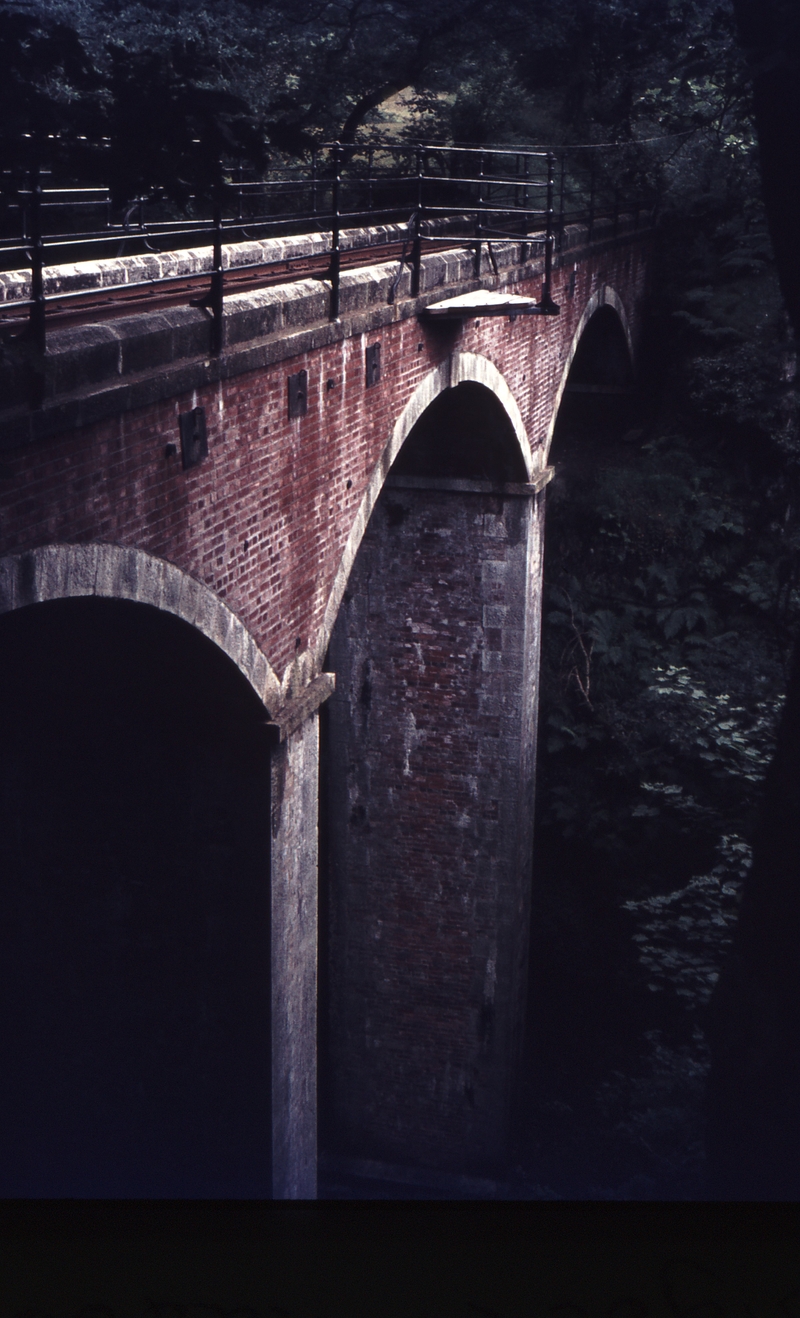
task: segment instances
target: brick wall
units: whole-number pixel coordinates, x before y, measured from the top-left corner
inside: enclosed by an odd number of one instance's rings
[[[542,517],[541,496],[408,485],[408,471],[380,494],[358,553],[326,661],[337,674],[338,692],[326,713],[327,908],[328,1074],[340,1139],[354,1153],[467,1169],[493,1166],[502,1154],[522,1024],[527,949]],[[250,347],[238,341],[219,358],[169,362],[159,374],[136,373],[139,338],[129,334],[116,382],[90,378],[92,357],[51,337],[58,387],[73,391],[63,405],[48,396],[35,424],[19,410],[5,428],[0,404],[0,557],[51,543],[102,543],[136,548],[175,565],[226,602],[285,684],[293,671],[301,685],[320,668],[339,587],[375,490],[379,463],[417,389],[456,352],[486,359],[505,382],[520,416],[503,431],[541,469],[567,365],[583,320],[611,287],[623,301],[635,336],[644,293],[647,242],[624,239],[564,250],[556,264],[553,293],[561,315],[428,324],[416,314],[441,291],[387,305],[381,272],[368,272],[371,301],[336,324],[308,321],[287,301],[282,328]],[[292,732],[295,742],[278,752],[297,768],[286,804],[287,828],[272,851],[273,920],[284,920],[290,956],[275,959],[272,1006],[275,1109],[273,1136],[277,1193],[313,1194],[313,1003],[316,915],[306,898],[313,897],[316,789],[315,726]],[[209,455],[199,466],[181,468],[178,416],[199,405],[206,410]],[[479,282],[539,297],[542,276],[521,258],[513,269]],[[308,414],[289,420],[286,377],[308,371]],[[197,354],[197,312],[182,309],[186,335],[163,339]],[[381,342],[381,379],[366,386],[366,348]],[[317,318],[326,298],[316,286],[303,305]],[[302,876],[291,868],[302,839]],[[507,466],[494,479],[521,481]],[[433,257],[441,284],[447,262]],[[72,358],[84,374],[68,379]]]
[[[519,831],[530,839],[523,733],[532,692],[526,681],[526,581],[531,498],[443,490],[386,487],[372,516],[332,638],[328,663],[337,675],[337,690],[323,711],[327,724],[323,777],[326,792],[330,968],[329,1073],[334,1125],[347,1150],[365,1157],[478,1169],[502,1155],[518,1031],[521,1025],[519,969],[525,958],[529,858],[519,864]]]

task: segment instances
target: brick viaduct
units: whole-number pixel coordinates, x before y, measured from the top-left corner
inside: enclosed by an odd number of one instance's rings
[[[75,800],[92,795],[84,837],[99,838],[106,779],[156,705],[161,719],[190,690],[183,729],[202,723],[204,691],[246,732],[229,756],[233,775],[255,765],[225,797],[234,815],[246,793],[258,837],[247,861],[256,876],[246,891],[219,860],[218,895],[163,860],[163,913],[155,896],[143,907],[132,953],[115,915],[90,925],[80,967],[70,961],[71,913],[78,899],[52,878],[52,858],[34,876],[23,852],[5,851],[39,896],[12,906],[11,929],[44,919],[42,901],[59,912],[42,936],[46,969],[22,968],[39,995],[40,1052],[27,1050],[3,1124],[15,1146],[35,1148],[34,1083],[64,1032],[42,1025],[78,983],[75,1012],[99,1012],[105,973],[115,992],[142,992],[141,1030],[154,1029],[163,1051],[139,1040],[133,1018],[96,1024],[103,1070],[117,1066],[124,1138],[146,1166],[147,1122],[194,1130],[173,1173],[137,1180],[128,1163],[93,1179],[85,1172],[93,1157],[99,1165],[118,1151],[119,1129],[75,1117],[82,1172],[68,1170],[69,1190],[30,1153],[4,1164],[18,1168],[0,1194],[316,1196],[318,1058],[328,1145],[346,1155],[480,1173],[502,1161],[523,1030],[533,804],[540,587],[548,449],[564,387],[570,379],[585,388],[619,385],[629,368],[641,321],[650,233],[627,218],[567,229],[553,265],[555,315],[480,315],[437,321],[425,309],[443,299],[481,289],[539,297],[542,264],[523,240],[498,243],[478,279],[467,249],[424,256],[418,297],[405,273],[391,298],[398,265],[367,266],[342,276],[340,320],[327,321],[325,286],[311,279],[229,297],[222,352],[208,356],[208,314],[188,306],[51,332],[43,404],[31,410],[25,399],[21,369],[10,356],[1,367],[0,652],[16,656],[15,736],[36,805],[11,793],[10,817],[37,843],[58,812],[38,764],[36,700],[55,694],[48,706],[56,721],[83,671],[109,684],[107,709],[124,711]],[[146,745],[137,775],[161,784],[150,797],[136,780],[129,847],[156,846],[161,857],[194,846],[192,865],[206,875],[215,845],[203,836],[226,789],[198,740],[189,759]],[[228,943],[209,942],[209,978],[226,1009],[189,990],[186,1021],[147,995],[181,997],[192,948],[182,947],[182,988],[154,967],[148,988],[130,967],[153,937],[148,919],[165,932],[161,951],[191,943],[194,905],[208,901],[206,925],[230,921]],[[187,1080],[167,1075],[201,998],[212,1026],[183,1066],[200,1072],[218,1036],[233,1079],[208,1079],[197,1116]],[[53,1061],[65,1110],[77,1111],[97,1061]],[[114,1063],[114,1036],[147,1076],[164,1066],[163,1094],[137,1105],[122,1062]],[[80,278],[135,279],[143,258],[123,258],[110,275],[99,266],[49,272],[51,288]],[[180,418],[204,409],[207,455],[183,467]],[[143,860],[119,900],[134,919],[151,877]],[[208,1121],[228,1122],[241,1174],[228,1175],[225,1148],[208,1135]],[[86,861],[87,912],[104,892],[103,860]],[[115,1102],[98,1073],[94,1122]],[[186,453],[202,457],[202,430],[184,429]],[[100,940],[110,966],[83,982]],[[64,751],[50,777],[83,774]],[[219,1170],[191,1180],[204,1151]],[[148,695],[127,705],[128,689],[146,680]],[[126,667],[133,635],[152,628]]]

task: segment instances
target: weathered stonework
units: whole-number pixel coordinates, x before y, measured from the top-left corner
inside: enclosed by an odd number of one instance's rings
[[[272,1079],[273,1138],[272,1143],[273,1197],[315,1199],[317,1190],[317,901],[317,816],[319,753],[318,718],[315,713],[275,749],[272,760],[271,803],[271,859]]]
[[[268,661],[239,620],[212,591],[171,564],[135,548],[92,543],[73,545],[50,545],[0,559],[0,614],[48,600],[91,596],[140,602],[171,613],[196,627],[234,661],[271,713],[282,709],[281,686]]]

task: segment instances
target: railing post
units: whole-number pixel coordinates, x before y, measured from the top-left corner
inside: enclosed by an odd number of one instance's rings
[[[551,292],[552,261],[554,240],[554,155],[548,151],[547,158],[547,187],[544,279],[541,300],[541,306],[548,311],[553,306]]]
[[[341,264],[340,243],[340,195],[341,149],[339,142],[333,145],[333,156],[334,170],[332,192],[332,229],[331,258],[329,272],[331,283],[330,312],[330,320],[339,320],[340,284],[340,268]]]
[[[210,307],[212,315],[211,336],[211,353],[217,355],[221,352],[223,336],[223,317],[224,277],[222,259],[222,185],[219,183],[215,192],[213,215],[214,232],[213,239],[213,254],[210,297]]]
[[[367,210],[371,217],[373,202],[373,195],[372,188],[373,182],[372,175],[374,155],[374,149],[371,145],[368,150],[367,175]]]
[[[45,319],[45,302],[43,276],[44,258],[44,245],[42,229],[42,189],[40,164],[38,160],[31,172],[31,180],[30,219],[31,301],[29,316],[30,339],[36,352],[44,356],[46,342]]]
[[[311,193],[312,209],[312,214],[317,214],[317,149],[312,147],[311,172],[311,181],[312,189]]]
[[[419,297],[421,277],[421,229],[423,210],[423,168],[424,160],[422,148],[416,147],[417,194],[417,206],[414,218],[414,236],[412,248],[412,271],[411,292],[414,297]]]
[[[558,245],[560,251],[563,247],[564,231],[564,210],[565,188],[565,154],[563,151],[560,158],[560,195],[559,202]]]
[[[482,231],[481,214],[480,210],[476,210],[474,219],[475,229],[475,245],[474,276],[478,280],[481,276],[482,256]],[[483,174],[482,165],[483,157],[481,152],[478,165],[478,176],[481,181]],[[482,182],[479,182],[478,204],[482,206]],[[468,177],[471,178],[472,171],[467,161]],[[469,158],[471,159],[474,153],[470,151]]]

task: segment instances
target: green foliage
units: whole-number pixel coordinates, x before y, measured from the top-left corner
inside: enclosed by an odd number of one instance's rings
[[[133,54],[119,46],[110,46],[112,111],[109,117],[109,133],[114,144],[110,181],[113,201],[119,206],[140,195],[160,190],[184,210],[191,196],[210,199],[223,176],[222,162],[232,159],[249,159],[256,167],[266,162],[262,132],[249,118],[247,105],[238,97],[209,83],[202,59],[178,45],[166,54],[143,52]]]
[[[542,679],[539,826],[610,857],[634,886],[669,882],[683,837],[687,875],[702,873],[725,837],[737,836],[747,847],[773,745],[789,658],[800,614],[800,535],[797,527],[798,409],[786,322],[758,207],[752,206],[749,224],[718,206],[706,217],[687,262],[669,245],[679,227],[666,220],[650,334],[659,361],[644,370],[653,387],[631,430],[631,418],[579,396],[564,401],[552,452],[557,472],[548,497]]]
[[[5,4],[0,9],[0,64],[3,74],[0,84],[0,148],[4,169],[29,168],[32,144],[53,133],[68,132],[75,136],[91,134],[96,127],[101,104],[102,80],[73,28],[64,22],[41,23],[36,15]],[[69,166],[80,171],[85,162],[74,151]]]
[[[8,8],[31,15],[42,30],[68,31],[103,81],[112,101],[120,57],[135,63],[147,57],[165,73],[156,80],[157,100],[189,61],[193,90],[234,96],[245,104],[251,125],[263,125],[270,143],[277,151],[303,152],[313,140],[354,137],[387,129],[382,106],[399,91],[408,92],[407,132],[461,141],[609,140],[629,142],[671,133],[715,138],[716,151],[727,158],[752,151],[748,93],[735,41],[729,3],[718,0],[664,0],[644,6],[625,0],[361,0],[173,0],[5,0]],[[663,150],[628,153],[616,173],[645,173],[663,189],[685,174],[687,154],[675,161],[673,141]]]
[[[710,694],[701,678],[693,677],[687,667],[654,668],[654,680],[645,692],[657,708],[656,721],[662,723],[665,740],[685,758],[694,757],[708,765],[713,776],[757,784],[762,781],[772,755],[777,717],[784,700],[782,693],[771,693],[770,698],[757,701],[749,707],[734,703],[727,692]],[[678,809],[683,807],[681,786],[673,786],[670,792]],[[664,784],[642,784],[649,790],[666,790]]]

